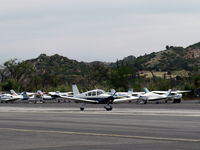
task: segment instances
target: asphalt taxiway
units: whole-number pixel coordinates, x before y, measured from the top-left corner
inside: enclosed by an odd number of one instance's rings
[[[85,111],[81,112],[79,109],[80,104],[71,103],[49,104],[4,104],[0,105],[0,144],[2,150],[83,150],[109,150],[113,149],[118,150],[126,149],[149,150],[166,150],[170,149],[177,150],[199,150],[200,144],[200,104],[197,100],[193,102],[187,102],[179,104],[149,104],[145,105],[129,104],[115,104],[113,111],[106,111],[103,109],[103,105],[87,105]]]

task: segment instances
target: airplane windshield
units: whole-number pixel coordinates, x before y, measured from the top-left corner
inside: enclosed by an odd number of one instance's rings
[[[97,91],[97,95],[99,95],[103,94],[103,91]]]

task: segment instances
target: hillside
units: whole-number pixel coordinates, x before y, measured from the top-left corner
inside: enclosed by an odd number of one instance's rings
[[[118,66],[118,65],[127,64],[139,71],[149,70],[158,71],[176,71],[183,70],[192,71],[199,70],[200,68],[200,42],[193,45],[191,45],[185,48],[181,47],[170,46],[166,46],[166,50],[161,51],[143,55],[136,58],[135,56],[128,56],[123,59],[116,62],[111,63],[101,62],[97,61],[88,63],[89,62],[79,62],[60,55],[56,54],[52,56],[47,56],[46,54],[42,54],[38,57],[34,59],[28,60],[27,61],[34,65],[35,68],[37,72],[44,73],[46,72],[53,75],[54,73],[55,75],[64,74],[70,76],[83,76],[89,72],[95,66],[100,66],[112,68]]]
[[[96,88],[101,88],[105,89],[113,88],[126,91],[130,87],[134,86],[135,89],[139,89],[144,86],[151,86],[162,89],[185,85],[187,89],[190,88],[190,82],[183,84],[184,78],[190,78],[191,75],[198,74],[200,70],[200,42],[185,48],[182,47],[166,46],[166,50],[158,52],[154,52],[150,54],[146,54],[143,56],[136,57],[132,55],[116,62],[110,63],[96,61],[94,62],[81,62],[56,54],[48,57],[46,54],[42,54],[36,58],[20,62],[13,60],[8,61],[0,71],[1,88],[6,91],[10,89],[33,90],[41,89],[46,90],[58,90],[65,91],[70,90],[72,83],[76,83],[84,90]],[[198,80],[197,82],[194,77],[195,86],[199,85]],[[152,76],[154,80],[149,80]],[[159,77],[156,81],[154,77]],[[157,80],[162,80],[162,82],[158,81]]]
[[[166,50],[165,50],[158,52],[153,52],[153,53],[138,57],[131,62],[131,63],[136,69],[141,71],[144,70],[163,71],[175,71],[180,70],[195,71],[200,70],[200,43],[196,43],[196,44],[190,46],[186,48],[181,47],[167,46],[166,45]],[[123,59],[126,60],[126,59],[127,58]]]

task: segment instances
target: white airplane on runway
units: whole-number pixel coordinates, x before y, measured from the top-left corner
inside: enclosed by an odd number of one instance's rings
[[[52,96],[50,97],[57,98],[67,98],[74,95],[73,94],[72,92],[63,92],[57,91],[55,92],[49,92],[48,94]]]
[[[78,101],[84,102],[84,103],[80,108],[81,111],[83,111],[85,107],[85,103],[103,104],[107,104],[103,107],[108,111],[112,110],[112,106],[110,104],[114,103],[112,102],[116,102],[132,100],[134,98],[126,98],[116,99],[115,101],[114,95],[111,95],[105,92],[104,90],[98,89],[93,90],[82,93],[80,93],[76,85],[74,83],[72,86],[73,93],[73,97],[68,97],[67,99]]]
[[[1,103],[4,103],[13,102],[17,100],[23,99],[24,98],[23,95],[19,94],[17,94],[14,90],[10,90],[10,94],[2,94],[0,97]]]
[[[183,95],[182,93],[187,93],[192,91],[186,90],[188,91],[183,91],[177,90],[175,91],[171,91],[171,98],[173,101],[173,103],[181,103],[181,102]],[[166,91],[152,91],[153,93],[160,94],[165,94],[168,92]]]
[[[49,95],[43,93],[43,92],[39,90],[35,93],[26,92],[22,92],[22,94],[24,98],[23,100],[26,100],[27,102],[34,103],[44,103],[46,99],[47,100],[52,100],[53,98]]]
[[[165,93],[161,95],[162,94],[157,94],[153,92],[151,92],[146,88],[144,88],[145,92],[145,94],[140,95],[139,99],[140,103],[144,103],[145,104],[149,101],[157,101],[158,104],[160,100],[166,100],[166,101],[171,98],[171,89],[170,89]]]
[[[118,102],[124,102],[128,101],[130,102],[136,100],[140,99],[139,98],[139,95],[142,95],[140,94],[145,92],[133,92],[133,89],[129,89],[128,92],[116,92],[113,88],[109,94],[114,96],[114,98],[115,98],[113,102],[115,103]]]
[[[41,98],[43,100],[52,100],[53,99],[52,96],[45,94],[40,90],[38,90],[35,96],[37,97],[35,98]]]

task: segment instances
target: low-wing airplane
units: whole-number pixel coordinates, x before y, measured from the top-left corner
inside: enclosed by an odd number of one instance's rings
[[[40,90],[39,89],[36,93],[35,98],[41,98],[43,100],[52,100],[52,96],[48,95],[49,94],[45,94]]]
[[[48,94],[53,98],[67,98],[74,95],[73,94],[72,92],[63,92],[57,91],[55,92],[49,92]]]
[[[159,102],[159,100],[169,100],[167,99],[171,98],[171,89],[169,89],[166,93],[162,94],[157,94],[153,92],[151,92],[146,88],[144,88],[145,94],[140,95],[139,100],[141,103],[147,104],[148,101],[157,101],[158,104]]]
[[[171,95],[170,93],[171,98],[173,101],[173,103],[181,103],[181,102],[183,95],[182,93],[187,93],[192,91],[186,90],[185,91],[177,90],[175,91],[171,91]],[[166,91],[152,91],[153,93],[160,94],[165,94],[168,92]]]
[[[97,89],[93,90],[82,93],[80,93],[76,85],[74,84],[72,85],[73,97],[68,97],[67,99],[78,101],[84,102],[83,103],[83,104],[80,108],[81,111],[83,111],[85,107],[86,103],[103,104],[107,104],[103,107],[108,111],[110,111],[112,110],[112,106],[109,104],[111,104],[116,101],[116,102],[123,101],[128,100],[126,101],[133,99],[131,98],[126,98],[116,99],[115,101],[114,94],[112,95],[109,94],[104,91],[105,90]]]
[[[133,89],[129,89],[128,92],[116,92],[113,88],[109,94],[114,96],[114,101],[113,102],[115,103],[120,102],[124,102],[129,101],[130,102],[136,100],[140,99],[139,98],[139,94],[140,96],[141,92],[133,92]]]
[[[24,96],[20,94],[17,94],[14,90],[10,90],[10,94],[2,94],[0,97],[1,103],[4,103],[13,102],[17,100],[24,99]]]
[[[39,90],[35,93],[26,92],[22,92],[21,95],[23,95],[24,98],[22,99],[27,101],[25,102],[36,103],[44,103],[46,99],[47,100],[52,100],[52,97],[49,95],[43,93],[43,92]]]

